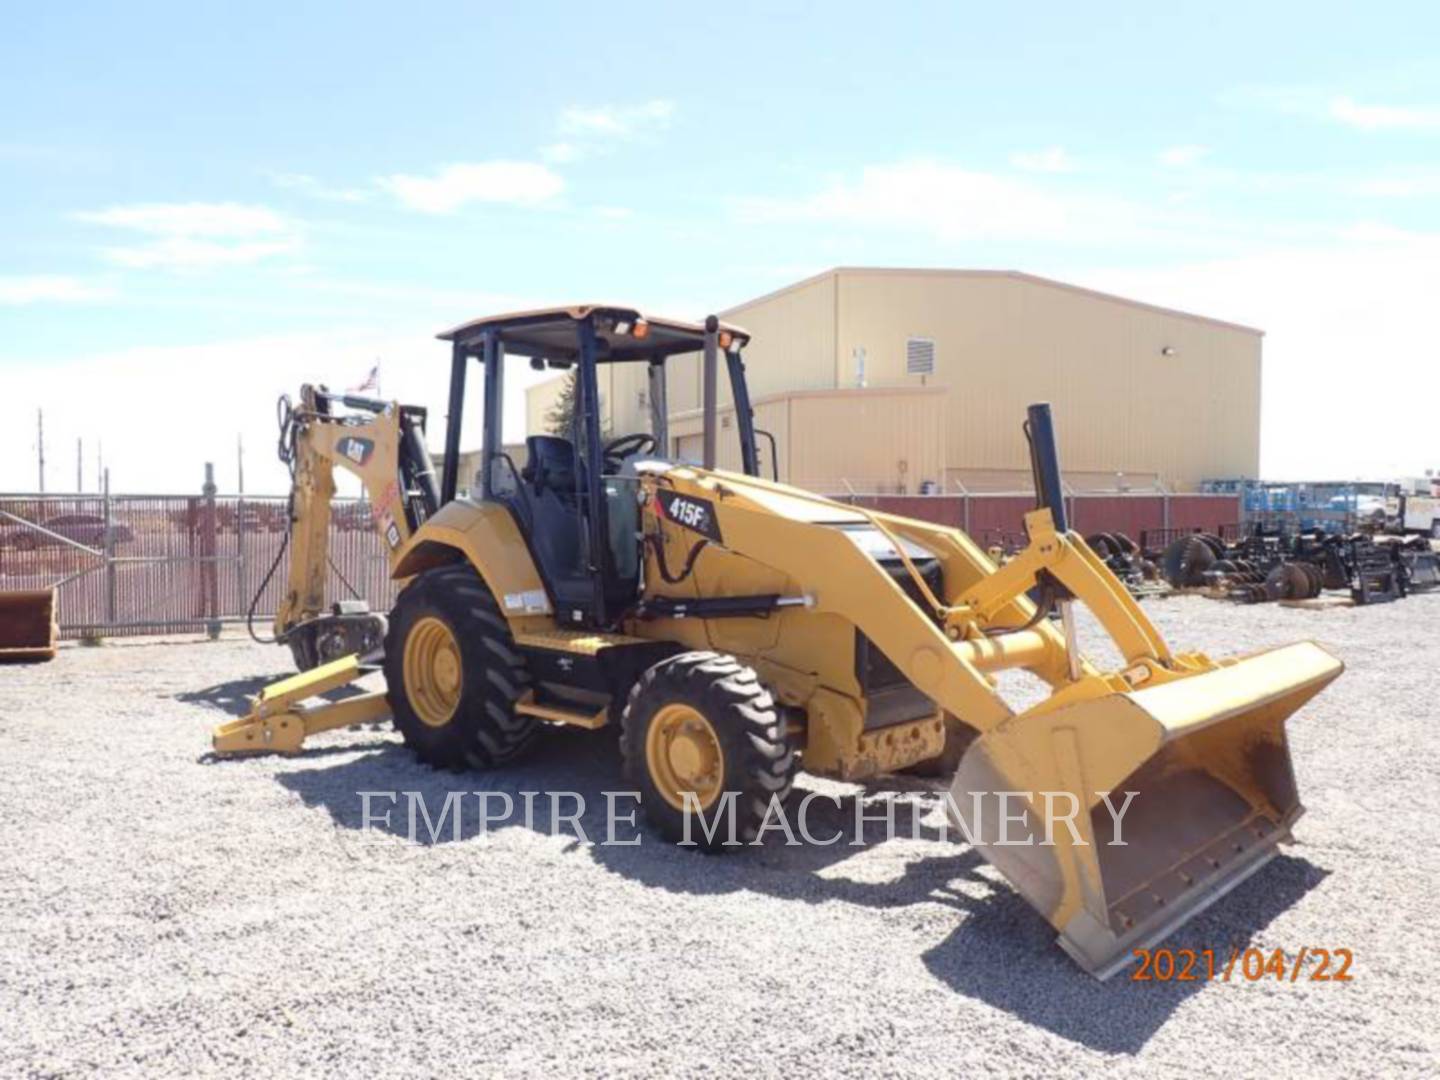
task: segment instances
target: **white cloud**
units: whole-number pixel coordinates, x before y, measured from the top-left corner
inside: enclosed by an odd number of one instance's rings
[[[1066,173],[1074,171],[1075,163],[1062,147],[1056,146],[1042,150],[1030,152],[1019,152],[1012,155],[1010,161],[1016,167],[1027,171],[1047,173]]]
[[[402,204],[416,211],[439,214],[451,213],[472,202],[536,205],[552,199],[563,191],[564,183],[560,176],[544,165],[524,162],[496,161],[483,163],[463,163],[446,166],[433,176],[393,175],[378,179],[380,186],[391,192]]]
[[[101,255],[116,265],[137,269],[197,269],[209,267],[246,265],[276,256],[294,253],[299,247],[299,239],[292,238],[270,241],[226,243],[177,236],[162,238],[144,245],[104,248]]]
[[[280,214],[266,207],[231,203],[155,203],[113,207],[100,211],[79,212],[73,215],[76,220],[134,230],[153,235],[170,236],[230,238],[282,233],[289,227]]]
[[[573,106],[562,111],[559,124],[561,134],[596,137],[628,138],[648,130],[659,130],[668,126],[676,111],[674,101],[657,99],[634,105]]]
[[[280,188],[295,191],[313,198],[326,201],[353,203],[365,202],[370,196],[370,192],[358,188],[333,188],[324,184],[315,177],[307,174],[281,172],[268,174],[271,183]]]
[[[1234,106],[1262,109],[1281,114],[1335,122],[1362,131],[1382,131],[1440,132],[1440,104],[1402,105],[1362,103],[1347,95],[1335,95],[1322,88],[1310,85],[1275,86],[1254,85],[1235,88],[1220,95],[1220,102]]]
[[[1349,193],[1367,197],[1390,198],[1403,198],[1440,195],[1440,170],[1416,170],[1369,177],[1364,177],[1341,184],[1341,189]]]
[[[926,160],[864,167],[856,180],[839,179],[812,195],[791,199],[752,198],[737,203],[737,216],[748,222],[829,221],[870,228],[907,228],[952,240],[994,237],[1059,241],[1110,240],[1152,230],[1159,222],[1146,208],[1109,197],[1053,190],[1026,181]]]
[[[1405,106],[1361,104],[1348,97],[1333,98],[1329,106],[1329,114],[1332,119],[1348,126],[1363,130],[1404,130],[1424,132],[1440,131],[1440,106]]]
[[[1198,145],[1189,144],[1169,147],[1160,153],[1159,158],[1161,164],[1170,167],[1185,167],[1193,165],[1209,153],[1209,148]]]
[[[540,155],[544,161],[554,164],[566,164],[579,160],[583,155],[582,149],[576,144],[564,141],[560,141],[541,148]]]
[[[199,493],[204,461],[214,462],[221,491],[233,492],[236,482],[236,435],[243,435],[247,491],[259,494],[285,494],[290,481],[275,455],[275,401],[282,391],[294,398],[302,381],[346,387],[362,379],[379,358],[381,390],[385,398],[434,407],[428,435],[432,451],[439,453],[447,428],[438,407],[446,401],[450,363],[449,347],[433,338],[437,330],[469,315],[534,306],[537,298],[492,296],[472,292],[438,325],[431,317],[339,323],[338,328],[315,334],[270,335],[228,340],[201,339],[175,346],[142,346],[29,361],[15,356],[5,371],[5,403],[10,416],[29,418],[29,422],[0,425],[0,492],[34,488],[34,415],[43,407],[52,487],[64,489],[72,482],[74,463],[59,451],[83,436],[88,456],[99,439],[116,490]],[[517,440],[525,435],[525,387],[541,375],[514,363],[507,381],[504,420],[506,439]],[[478,398],[469,399],[463,416],[464,447],[479,446],[483,423]],[[165,417],[165,424],[137,423],[117,402],[144,401],[152,415]],[[357,485],[341,469],[336,472],[342,494],[354,494]],[[93,482],[92,456],[84,465],[87,486]],[[391,299],[390,289],[376,299]]]
[[[101,255],[113,264],[140,269],[161,268],[187,270],[218,266],[248,264],[297,251],[302,243],[295,223],[268,207],[230,203],[152,203],[112,207],[104,210],[79,212],[72,215],[76,220],[129,231],[153,238],[142,244],[102,248]]]
[[[75,277],[59,275],[31,275],[27,276],[0,276],[0,305],[17,306],[48,302],[81,302],[107,299],[115,295],[114,290],[104,286],[98,286]]]

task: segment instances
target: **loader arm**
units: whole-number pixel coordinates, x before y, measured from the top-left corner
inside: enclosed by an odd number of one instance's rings
[[[714,502],[725,551],[782,573],[811,601],[811,611],[837,615],[854,624],[936,705],[984,733],[1015,715],[986,678],[993,671],[1017,667],[1031,670],[1053,687],[1066,688],[1068,680],[1064,637],[1045,620],[1019,630],[1034,618],[1035,605],[1024,595],[1048,569],[1094,610],[1129,660],[1170,662],[1169,648],[1120,583],[1078,540],[1056,534],[1044,509],[1026,517],[1034,536],[1023,554],[1000,570],[962,532],[868,511],[747,477],[673,469],[666,478],[678,490]],[[932,552],[942,563],[946,593],[935,613],[923,611],[876,561],[849,539],[841,525],[856,516],[890,536],[914,542]],[[835,525],[776,514],[775,508],[797,500],[832,509]],[[1110,694],[1113,685],[1088,664],[1082,664],[1081,690],[1068,689],[1068,697]]]
[[[1301,811],[1284,729],[1285,719],[1341,672],[1341,663],[1314,643],[1295,644],[1243,658],[1214,661],[1202,653],[1175,654],[1119,580],[1077,535],[1058,530],[1048,508],[1026,514],[1027,547],[1000,569],[958,530],[871,512],[749,477],[673,467],[654,481],[715,508],[713,558],[770,567],[805,597],[806,609],[784,618],[831,615],[855,625],[928,699],[978,732],[951,783],[949,812],[959,826],[1060,933],[1060,942],[1084,968],[1104,978],[1129,960],[1131,948],[1152,943],[1273,858]],[[1090,609],[1124,660],[1119,671],[1103,671],[1083,658],[1025,595],[1034,588]],[[943,596],[917,586],[914,600],[888,571],[845,534],[856,520],[874,527],[903,554],[906,541],[932,552],[943,566]],[[1049,697],[1019,713],[1008,705],[989,676],[1004,669],[1027,669],[1051,686]],[[1020,842],[1005,825],[1006,797],[1024,801]],[[763,660],[786,663],[787,641],[804,640],[802,630],[781,639]],[[1114,824],[1111,793],[1131,812],[1128,824]],[[745,580],[739,567],[715,579]],[[902,559],[908,576],[919,577],[912,559]]]

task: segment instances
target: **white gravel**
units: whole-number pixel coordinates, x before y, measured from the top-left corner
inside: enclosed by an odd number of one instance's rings
[[[0,1075],[537,1075],[1073,1075],[1435,1075],[1440,1068],[1440,913],[1435,811],[1440,808],[1440,594],[1371,609],[1307,611],[1176,598],[1147,604],[1173,644],[1225,653],[1312,636],[1338,651],[1350,670],[1289,726],[1306,815],[1295,847],[1171,940],[1176,947],[1351,948],[1351,983],[1096,983],[1064,958],[1046,925],[963,846],[921,837],[860,848],[771,846],[713,859],[645,838],[639,847],[602,847],[551,834],[543,797],[531,828],[520,821],[482,833],[470,799],[460,841],[412,842],[398,830],[360,831],[362,790],[422,791],[437,812],[447,791],[580,791],[592,805],[583,827],[603,831],[603,790],[623,788],[611,735],[558,731],[527,765],[490,776],[436,774],[415,763],[388,728],[324,735],[299,759],[208,760],[208,729],[264,681],[287,671],[283,652],[239,641],[67,647],[52,664],[0,670]],[[804,781],[853,800],[860,788]]]

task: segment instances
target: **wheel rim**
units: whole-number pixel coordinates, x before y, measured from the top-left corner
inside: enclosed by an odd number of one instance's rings
[[[685,704],[673,703],[661,707],[650,722],[646,738],[646,754],[648,771],[661,797],[677,810],[686,810],[684,794],[692,792],[700,810],[708,809],[718,798],[722,789],[724,772],[724,755],[715,729],[699,710]]]
[[[458,643],[449,625],[437,617],[429,616],[416,622],[406,637],[404,647],[403,672],[407,699],[422,722],[431,727],[442,727],[452,719],[459,702],[462,684],[462,667]]]

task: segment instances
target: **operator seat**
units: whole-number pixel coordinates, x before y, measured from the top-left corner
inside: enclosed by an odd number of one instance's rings
[[[574,444],[565,438],[551,435],[535,435],[526,438],[527,460],[520,477],[530,490],[526,502],[529,519],[529,541],[542,575],[562,613],[589,607],[594,592],[584,558],[585,528],[582,509],[586,502],[577,494],[577,481],[581,480]]]
[[[522,479],[530,484],[537,495],[545,491],[551,491],[565,501],[574,503],[577,491],[577,459],[574,444],[562,437],[551,435],[534,435],[526,438],[527,460],[521,472]]]

